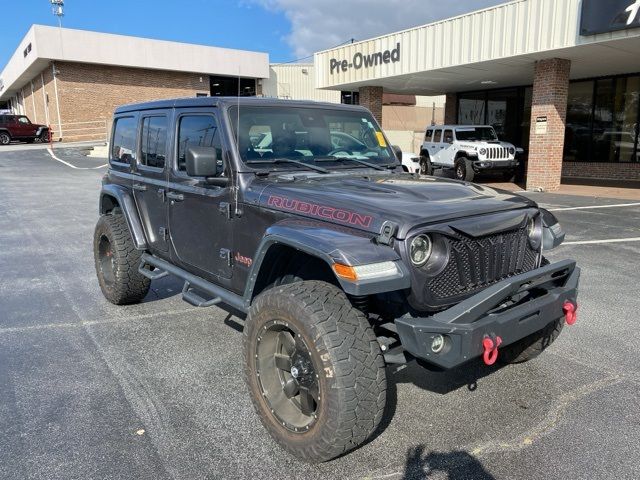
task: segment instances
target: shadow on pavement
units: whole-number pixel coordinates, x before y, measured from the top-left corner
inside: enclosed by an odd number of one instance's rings
[[[430,452],[425,455],[425,448],[422,444],[408,449],[404,472],[402,478],[404,480],[419,480],[433,478],[440,478],[444,475],[450,480],[474,479],[475,480],[489,480],[494,478],[475,457],[465,451],[454,451],[445,453],[435,452]]]

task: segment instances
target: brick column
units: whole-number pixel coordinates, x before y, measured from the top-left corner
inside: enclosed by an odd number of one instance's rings
[[[380,125],[382,125],[382,111],[383,87],[368,86],[359,88],[359,104],[369,109]]]
[[[568,96],[569,77],[571,62],[564,59],[555,58],[536,61],[532,100],[531,125],[526,187],[528,190],[539,189],[546,191],[554,191],[559,189],[561,177],[565,131],[565,126]],[[543,122],[544,118],[546,116],[546,128]]]
[[[444,124],[457,124],[457,93],[447,93],[446,96],[444,114]]]

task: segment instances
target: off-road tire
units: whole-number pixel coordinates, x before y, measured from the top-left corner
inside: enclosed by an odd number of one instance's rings
[[[8,145],[11,141],[11,137],[9,133],[4,131],[1,131],[0,134],[0,145]]]
[[[516,181],[517,179],[516,171],[514,170],[511,170],[503,172],[502,177],[503,177],[503,181],[506,182],[512,183]]]
[[[475,171],[474,173],[472,162],[465,157],[461,157],[456,160],[454,167],[455,179],[465,181],[472,182],[475,176]]]
[[[271,288],[260,294],[250,308],[243,335],[243,345],[245,365],[245,378],[254,407],[263,425],[278,444],[288,452],[303,461],[314,463],[330,460],[345,453],[366,441],[379,425],[383,415],[386,399],[386,377],[384,361],[375,335],[364,314],[352,306],[344,293],[337,287],[321,281],[303,281]],[[257,371],[259,363],[256,354],[261,337],[275,320],[284,322],[301,336],[309,351],[317,378],[319,397],[314,423],[306,430],[295,432],[281,423],[269,404]]]
[[[40,143],[48,143],[49,141],[49,132],[48,130],[44,130],[37,138]]]
[[[421,155],[420,158],[420,175],[424,175],[429,176],[433,175],[433,166],[431,162],[430,157],[427,155]]]
[[[96,271],[101,290],[107,300],[116,305],[130,304],[139,302],[147,295],[151,281],[138,271],[142,252],[136,249],[133,243],[126,220],[122,214],[109,214],[100,216],[95,229],[93,246]],[[111,255],[104,254],[105,240],[110,248]],[[113,258],[109,265],[105,265],[106,257]]]
[[[526,362],[539,356],[547,347],[551,345],[560,334],[565,322],[563,317],[550,323],[542,329],[512,344],[500,349],[498,359],[505,364],[514,364]]]

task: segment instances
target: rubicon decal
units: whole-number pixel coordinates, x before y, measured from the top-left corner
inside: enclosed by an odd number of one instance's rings
[[[352,68],[357,70],[385,64],[400,62],[400,56],[401,52],[400,43],[398,43],[394,49],[377,52],[370,54],[364,54],[360,52],[356,52],[353,57],[350,63],[348,60],[340,60],[334,58],[330,60],[330,74],[345,72]]]
[[[268,199],[267,205],[269,206],[314,216],[320,218],[329,219],[354,226],[369,227],[373,219],[370,215],[361,214],[347,210],[305,202],[281,196],[271,195]]]

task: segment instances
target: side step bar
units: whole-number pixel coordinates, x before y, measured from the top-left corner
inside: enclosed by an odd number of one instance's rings
[[[183,299],[192,305],[200,307],[207,307],[222,303],[226,304],[246,314],[249,308],[245,305],[244,298],[206,280],[190,273],[170,263],[146,253],[141,256],[141,263],[138,271],[143,275],[152,280],[158,279],[171,274],[185,281],[182,293]],[[205,299],[196,293],[194,289],[212,296],[210,300]],[[146,265],[153,266],[156,270],[145,269]]]

